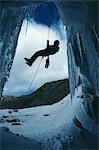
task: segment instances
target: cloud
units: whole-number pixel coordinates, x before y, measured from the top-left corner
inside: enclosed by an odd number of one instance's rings
[[[68,77],[67,56],[67,45],[66,36],[64,32],[65,31],[62,31],[64,36],[62,38],[60,35],[55,29],[56,28],[50,28],[50,32],[48,27],[34,23],[28,25],[27,32],[26,31],[26,21],[24,21],[21,31],[19,36],[18,43],[16,50],[16,52],[12,68],[10,74],[9,80],[7,81],[5,85],[3,94],[6,95],[17,95],[26,94],[27,89],[28,89],[31,82],[32,81],[35,74],[37,68],[41,59],[41,57],[37,58],[37,59],[32,66],[32,67],[27,66],[25,63],[24,57],[30,57],[37,51],[45,48],[46,47],[46,43],[48,36],[48,30],[49,32],[49,36],[50,44],[54,44],[53,43],[57,38],[60,42],[60,48],[59,52],[54,55],[50,56],[50,65],[48,69],[45,69],[45,64],[46,58],[43,58],[42,62],[39,69],[36,77],[30,89],[29,88],[29,92],[35,90],[45,83],[48,82],[66,78]]]

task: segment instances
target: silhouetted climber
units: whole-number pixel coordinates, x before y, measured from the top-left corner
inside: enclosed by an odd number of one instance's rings
[[[54,55],[55,53],[59,51],[59,41],[57,40],[54,41],[54,45],[49,45],[49,40],[47,40],[47,48],[43,50],[41,50],[35,53],[30,59],[28,58],[23,58],[26,60],[26,64],[30,66],[31,66],[34,61],[40,56],[45,57],[50,55]],[[46,68],[48,68],[49,62],[49,58],[48,56]]]

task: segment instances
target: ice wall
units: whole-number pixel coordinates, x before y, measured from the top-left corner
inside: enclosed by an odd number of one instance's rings
[[[7,9],[3,9],[1,16],[1,28],[0,45],[0,50],[1,48],[0,55],[0,96],[2,93],[3,87],[6,80],[9,75],[10,70],[12,65],[16,47],[18,38],[22,23],[23,19],[23,15],[21,9],[15,9],[15,11],[12,11],[14,10],[9,8]]]
[[[70,63],[69,64],[70,83],[71,87],[71,93],[73,96],[75,89],[79,83],[77,83],[79,80],[79,76],[82,83],[82,89],[84,94],[88,93],[93,95],[97,95],[98,97],[99,83],[98,71],[99,63],[98,54],[96,48],[95,49],[95,44],[93,40],[93,35],[95,39],[95,36],[93,27],[82,26],[78,27],[78,26],[74,28],[75,27],[69,27],[67,28],[68,40],[68,59]],[[78,75],[78,79],[77,81],[77,77]],[[94,41],[97,42],[99,41]],[[77,71],[80,70],[79,72]]]
[[[83,104],[85,108],[86,111],[90,117],[94,117],[96,119],[98,112],[97,113],[98,108],[99,94],[99,53],[98,46],[99,42],[98,29],[98,1],[85,1],[80,1],[55,1],[56,4],[59,9],[63,22],[66,27],[66,30],[68,42],[67,47],[68,61],[69,77],[70,89],[71,97],[73,97],[75,93],[76,91],[77,93],[77,87],[80,83],[81,84],[84,100]]]
[[[0,42],[0,97],[2,97],[3,88],[5,83],[7,80],[9,76],[10,70],[12,66],[13,61],[16,49],[18,38],[21,28],[24,19],[28,19],[33,18],[33,15],[35,7],[34,5],[30,3],[30,5],[26,5],[24,4],[25,2],[20,3],[14,2],[16,3],[10,2],[2,2],[1,5],[0,22],[1,20],[0,29],[1,27]]]
[[[76,127],[81,128],[81,125],[85,125],[85,129],[89,130],[88,129],[90,125],[90,130],[95,129],[96,131],[96,124],[98,121],[98,113],[99,91],[99,55],[98,46],[99,42],[98,29],[98,15],[97,17],[98,12],[97,5],[98,7],[97,1],[73,1],[69,0],[67,1],[55,1],[55,3],[59,9],[62,19],[63,22],[66,27],[66,30],[68,42],[67,48],[68,47],[67,53],[68,55],[69,78],[70,88],[71,97],[75,96],[75,90],[77,93],[77,87],[80,83],[81,84],[82,90],[83,95],[79,95],[77,96],[83,99],[80,102],[79,109],[77,106],[77,109],[73,110],[73,115],[77,116],[79,120],[76,118],[73,119],[71,125],[76,124]],[[14,6],[14,8],[4,9],[2,10],[1,17],[1,21],[3,22],[1,26],[1,34],[0,45],[1,49],[0,54],[0,95],[1,97],[3,87],[5,82],[6,81],[10,71],[15,53],[15,49],[17,44],[17,41],[22,23],[23,19],[27,17],[27,18],[32,17],[33,13],[33,9],[32,9],[28,6],[25,7],[32,11],[28,15],[28,11],[25,12],[23,11],[27,9],[21,7],[20,9]],[[72,134],[77,131],[76,129],[72,129],[72,125],[71,128],[71,132]],[[73,108],[72,106],[70,111],[70,113]],[[86,136],[82,138],[85,139],[86,141]],[[77,105],[77,100],[76,103]],[[80,123],[81,120],[81,124]]]

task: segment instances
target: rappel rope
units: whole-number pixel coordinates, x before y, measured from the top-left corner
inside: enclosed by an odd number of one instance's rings
[[[42,57],[38,66],[33,78],[28,89],[26,93],[28,94],[29,90],[30,90],[31,86],[32,85],[37,74],[42,61],[43,57]]]
[[[50,31],[50,27],[49,25],[48,32],[47,40],[49,40],[49,35]]]
[[[29,91],[32,85],[37,74],[42,61],[43,57],[42,57],[36,71],[32,80],[26,93],[28,94]],[[46,61],[47,63],[45,66],[45,68],[48,68],[49,63],[48,65],[49,59],[49,55]],[[49,25],[48,34],[47,40],[49,40],[49,37],[50,27]]]
[[[56,122],[55,121],[59,116],[60,114],[62,116],[61,112],[62,113],[63,113],[65,109],[63,108],[66,106],[63,105],[59,111],[57,112],[55,116],[52,120],[51,126],[52,125]],[[72,107],[72,105],[70,105],[67,107]],[[62,102],[64,103],[64,101]],[[63,110],[63,111],[62,112],[62,110]]]

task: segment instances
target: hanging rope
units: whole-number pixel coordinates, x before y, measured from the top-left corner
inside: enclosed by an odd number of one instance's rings
[[[29,90],[30,90],[31,86],[33,83],[38,71],[42,61],[43,57],[42,57],[38,66],[33,78],[28,89],[26,93],[28,94]]]
[[[52,122],[51,125],[53,125],[55,122],[56,119],[57,119],[57,117],[59,117],[59,115],[61,115],[61,113],[63,113],[64,112],[65,108],[64,108],[65,106],[63,105],[60,110],[56,113],[55,117],[52,119]],[[70,106],[71,107],[71,105]],[[69,107],[69,106],[68,107]],[[63,110],[63,111],[62,110]]]
[[[42,57],[36,71],[34,76],[27,91],[26,93],[28,94],[29,90],[30,90],[31,86],[33,83],[38,71],[42,61],[43,57]],[[45,68],[48,68],[49,64],[49,55],[48,58],[46,60]],[[47,40],[48,38],[47,42],[49,41],[49,35],[50,31],[50,27],[49,25],[48,31],[48,35]],[[48,44],[49,43],[47,43],[47,44]]]
[[[49,35],[50,31],[50,27],[49,25],[48,31],[48,35],[47,40],[49,40]]]

